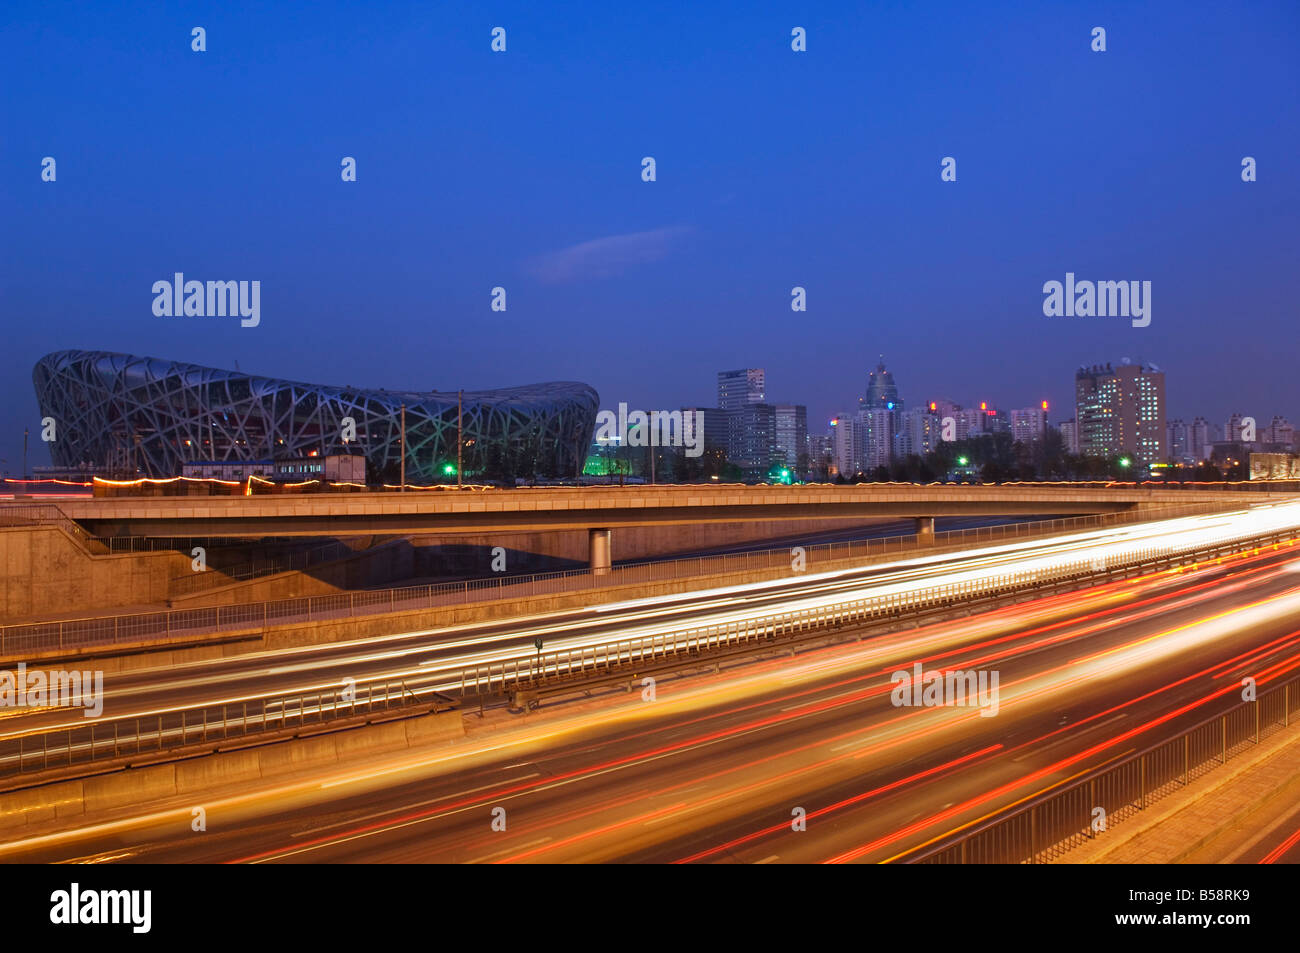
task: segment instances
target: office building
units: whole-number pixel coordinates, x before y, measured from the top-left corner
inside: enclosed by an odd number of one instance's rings
[[[1167,436],[1168,458],[1171,462],[1177,463],[1190,464],[1195,462],[1191,452],[1189,435],[1191,430],[1182,418],[1168,421],[1167,428]]]
[[[729,429],[729,414],[718,408],[691,407],[682,409],[683,420],[694,419],[696,413],[702,414],[703,422],[703,449],[705,454],[714,453],[725,455],[728,449]]]
[[[860,404],[860,410],[882,409],[900,412],[903,408],[903,403],[898,393],[898,389],[892,373],[885,368],[882,357],[874,371],[869,372],[865,392]]]
[[[776,457],[776,407],[765,403],[752,403],[728,412],[732,426],[728,457],[729,461],[740,468],[745,480],[761,480],[767,477]]]
[[[799,469],[801,458],[807,459],[807,411],[805,405],[789,404],[775,404],[775,456],[787,466],[793,469]]]
[[[808,438],[809,467],[811,480],[826,481],[832,478],[836,470],[834,462],[834,427],[828,433],[822,434],[812,433]]]
[[[749,404],[762,403],[766,402],[765,370],[751,368],[719,372],[717,376],[717,407],[722,410],[737,410]]]

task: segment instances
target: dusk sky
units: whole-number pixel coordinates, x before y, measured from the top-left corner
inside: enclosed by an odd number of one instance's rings
[[[24,427],[33,428],[31,464],[46,464],[30,371],[44,353],[67,348],[123,351],[324,384],[455,391],[570,379],[594,385],[605,408],[713,405],[717,370],[766,367],[770,400],[808,404],[810,432],[860,395],[881,352],[910,405],[937,397],[1009,408],[1050,400],[1054,422],[1072,415],[1072,372],[1082,363],[1145,359],[1166,371],[1170,417],[1282,414],[1300,423],[1300,384],[1294,346],[1300,285],[1300,3],[1153,3],[536,4],[7,3],[0,10],[0,299],[6,338],[0,361],[0,470],[19,471]],[[1045,318],[1042,285],[1070,271],[1082,279],[1151,281],[1151,326],[1135,329],[1126,318]],[[151,286],[179,271],[189,279],[261,281],[261,325],[244,329],[237,318],[155,317]],[[807,313],[791,312],[791,287],[807,288]],[[957,182],[940,181],[942,157],[957,159]],[[357,182],[340,180],[342,157],[356,157]],[[641,181],[641,157],[656,158],[657,182]],[[1242,157],[1257,159],[1258,182],[1242,182]],[[490,310],[492,287],[506,288],[508,311]],[[807,29],[807,52],[791,51],[793,27]],[[41,181],[43,157],[56,159],[57,181]],[[506,52],[489,49],[495,26],[506,29]],[[1106,28],[1106,52],[1089,48],[1095,26]],[[193,27],[206,29],[206,52],[191,51]]]

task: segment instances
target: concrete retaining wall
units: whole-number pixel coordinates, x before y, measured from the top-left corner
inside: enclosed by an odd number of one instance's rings
[[[407,580],[491,575],[494,547],[506,549],[506,571],[512,574],[581,569],[588,565],[588,534],[584,531],[549,532],[451,537],[419,536],[382,545],[344,560],[302,572],[288,572],[172,598],[174,608],[190,608],[334,594],[341,591],[402,584]],[[613,531],[613,558],[619,561],[649,559],[749,542],[858,528],[866,531],[889,520],[844,519],[682,525],[620,528]]]
[[[191,561],[181,553],[163,551],[93,556],[60,528],[49,526],[0,528],[0,622],[8,622],[33,616],[95,614],[95,610],[130,605],[160,603],[166,599],[169,578],[189,570]]]
[[[243,582],[235,582],[187,595],[171,596],[171,606],[178,609],[249,603],[333,594],[338,592],[396,585],[419,574],[416,569],[416,549],[408,541],[398,540],[308,570],[279,573]]]
[[[304,768],[326,765],[366,755],[433,745],[464,735],[463,722],[460,712],[444,712],[360,727],[161,764],[132,767],[109,774],[61,782],[0,794],[0,831],[35,827],[54,821],[75,820],[128,805],[167,799],[187,794],[208,795],[217,787],[287,776]]]
[[[507,553],[507,571],[511,573],[580,569],[588,566],[588,532],[559,531],[555,532],[449,537],[423,536],[412,539],[418,548],[417,571],[422,575],[457,574],[487,575],[491,573],[492,549],[501,545]],[[891,520],[837,519],[684,524],[669,526],[617,527],[612,532],[612,560],[617,561],[637,561],[703,551],[736,544],[861,528],[865,531]]]

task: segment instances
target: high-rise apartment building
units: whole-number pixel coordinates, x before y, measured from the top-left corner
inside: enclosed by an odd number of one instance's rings
[[[867,474],[881,466],[888,467],[893,460],[895,429],[895,411],[888,408],[867,408],[860,411],[859,422],[861,437],[860,457],[862,468]]]
[[[1146,365],[1122,364],[1117,367],[1108,364],[1078,369],[1075,378],[1076,417],[1080,450],[1084,454],[1102,456],[1125,455],[1144,467],[1167,459],[1167,439],[1165,409],[1165,373]]]
[[[1259,441],[1268,451],[1285,453],[1293,451],[1295,439],[1295,429],[1286,418],[1274,415],[1268,426],[1259,433]]]
[[[1233,413],[1225,423],[1222,443],[1233,443],[1254,444],[1258,438],[1257,433],[1250,433],[1254,428],[1249,428],[1245,426],[1247,416],[1240,413]]]
[[[912,455],[923,456],[935,450],[940,442],[941,432],[941,418],[926,407],[916,407],[901,414],[901,424],[896,443],[897,453],[902,456]]]
[[[1209,423],[1205,418],[1197,416],[1188,428],[1188,452],[1192,463],[1200,463],[1209,458],[1213,441]]]
[[[1026,445],[1043,440],[1047,427],[1047,401],[1042,401],[1039,407],[1024,408],[1010,411],[1010,429],[1013,439]]]
[[[836,474],[849,480],[861,470],[860,443],[860,426],[852,415],[846,412],[837,415],[830,421],[833,449],[832,456]]]
[[[1011,425],[1008,412],[1004,410],[998,410],[982,403],[981,407],[983,415],[983,429],[986,434],[1011,433]]]
[[[929,401],[928,410],[942,419],[944,416],[953,416],[962,409],[961,405],[946,399],[939,399]]]
[[[1073,454],[1079,454],[1079,448],[1076,419],[1072,418],[1071,419],[1060,422],[1058,428],[1061,434],[1064,451]]]
[[[963,408],[954,413],[956,434],[956,439],[960,441],[976,437],[986,432],[985,423],[987,411],[976,408]]]

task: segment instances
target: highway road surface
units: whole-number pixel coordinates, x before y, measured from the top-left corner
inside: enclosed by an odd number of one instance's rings
[[[1034,575],[1070,561],[1110,566],[1156,545],[1193,545],[1252,527],[1259,530],[1300,525],[1300,504],[1091,530],[1059,537],[1007,542],[963,552],[916,557],[856,570],[800,574],[770,582],[741,585],[503,621],[236,656],[157,669],[105,674],[102,718],[151,717],[197,706],[232,705],[270,695],[291,697],[340,690],[349,678],[358,685],[403,683],[410,692],[459,689],[462,670],[530,657],[540,637],[547,652],[586,648],[705,626],[742,622],[782,612],[828,606],[881,594],[904,593],[952,583],[979,583],[1011,573]],[[18,737],[86,725],[80,708],[11,709],[0,721],[0,766],[13,757]]]
[[[0,846],[0,859],[173,862],[874,862],[902,858],[911,850],[1078,774],[1123,757],[1240,702],[1241,678],[1255,677],[1261,691],[1294,677],[1300,667],[1300,547],[1281,547],[1190,570],[1154,574],[910,629],[660,680],[651,699],[641,690],[562,700],[527,715],[490,710],[482,721],[470,715],[466,737],[441,747],[368,759],[214,794],[204,802],[207,830],[191,829],[193,802],[134,806],[70,829],[20,835]],[[933,706],[898,697],[895,674],[922,671],[996,673],[998,688],[966,705]],[[1280,836],[1268,845],[1278,863],[1296,859],[1296,845]]]

